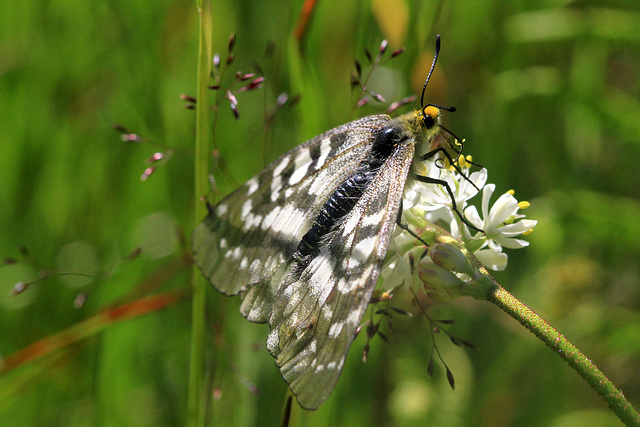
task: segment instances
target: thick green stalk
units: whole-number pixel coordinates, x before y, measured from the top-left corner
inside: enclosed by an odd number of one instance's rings
[[[210,129],[210,90],[208,89],[212,60],[211,48],[212,9],[211,0],[197,0],[197,4],[199,16],[199,45],[197,73],[196,135],[195,148],[195,224],[203,219],[206,214],[206,207],[200,200],[201,196],[208,193],[208,155],[212,137]],[[204,425],[204,376],[203,372],[204,356],[205,306],[205,281],[194,264],[193,271],[192,319],[191,334],[188,412],[189,425],[195,427]]]
[[[568,363],[602,398],[626,426],[640,426],[640,416],[624,396],[606,376],[582,353],[560,333],[534,312],[500,286],[495,286],[490,295],[489,300],[519,322],[540,339],[560,357]]]

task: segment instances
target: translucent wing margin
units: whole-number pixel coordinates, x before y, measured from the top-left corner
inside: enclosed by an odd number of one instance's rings
[[[218,291],[228,295],[240,294],[243,298],[241,312],[249,321],[266,322],[275,295],[300,240],[335,187],[353,172],[363,158],[369,153],[370,145],[376,131],[386,125],[390,120],[387,115],[376,115],[363,118],[333,129],[310,140],[283,155],[215,206],[204,221],[195,228],[192,239],[194,261],[204,275]]]
[[[269,322],[272,330],[267,341],[267,346],[300,405],[307,409],[316,409],[329,395],[337,382],[356,330],[365,312],[379,275],[396,221],[406,180],[416,146],[411,139],[398,146],[393,154],[382,167],[353,209],[321,243],[319,253],[305,265],[289,265],[282,285],[278,291],[274,301]]]

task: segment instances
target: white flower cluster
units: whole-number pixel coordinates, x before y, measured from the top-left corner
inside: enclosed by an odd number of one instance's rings
[[[445,229],[457,240],[461,241],[483,265],[492,270],[505,270],[508,258],[502,247],[512,249],[526,247],[529,242],[515,237],[531,232],[537,221],[525,219],[518,211],[529,206],[528,202],[518,202],[511,191],[501,195],[491,207],[490,201],[495,189],[495,184],[487,184],[487,169],[482,169],[467,175],[469,171],[466,167],[460,169],[464,176],[453,168],[445,168],[431,161],[425,164],[425,171],[420,171],[430,178],[446,182],[453,193],[456,209],[464,215],[465,220],[483,232],[470,229],[453,210],[454,205],[447,189],[442,185],[416,182],[405,190],[403,205],[403,222],[412,225],[419,230],[423,224],[435,224]],[[416,277],[415,263],[425,257],[425,246],[415,246],[415,237],[397,226],[382,273],[384,288],[391,289],[402,284],[411,285]],[[482,190],[481,216],[475,206],[469,204],[469,200],[475,196]]]

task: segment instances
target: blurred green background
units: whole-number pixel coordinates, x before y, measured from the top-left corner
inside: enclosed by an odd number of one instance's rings
[[[364,47],[375,53],[383,37],[407,51],[375,72],[370,86],[391,101],[419,92],[432,58],[435,33],[442,34],[442,54],[426,95],[429,102],[456,106],[459,111],[445,116],[445,125],[468,141],[464,149],[486,168],[499,193],[514,188],[518,199],[533,202],[526,215],[539,221],[526,250],[511,251],[508,269],[495,275],[499,282],[564,333],[616,383],[636,407],[640,406],[640,189],[637,181],[640,152],[640,4],[636,1],[484,1],[319,1],[299,47],[292,38],[302,1],[229,1],[213,3],[213,46],[225,60],[229,33],[238,33],[234,60],[224,84],[229,86],[237,69],[267,77],[261,90],[238,94],[240,119],[236,121],[223,98],[215,135],[221,166],[215,180],[221,193],[227,193],[278,155],[318,133],[359,116],[385,111],[387,104],[372,103],[354,112],[349,80],[356,56],[365,65]],[[90,1],[0,1],[0,256],[8,257],[0,268],[0,425],[128,426],[184,425],[187,415],[190,314],[189,298],[124,322],[104,321],[100,333],[81,323],[112,304],[119,305],[189,286],[191,269],[179,263],[193,223],[193,163],[194,116],[178,95],[195,93],[198,26],[195,2],[185,0],[88,2]],[[310,414],[294,408],[293,425],[352,425],[517,426],[620,425],[596,394],[556,356],[510,318],[488,303],[465,299],[429,307],[433,317],[457,319],[450,332],[479,346],[477,351],[454,347],[441,335],[438,346],[456,378],[456,391],[449,390],[441,364],[430,379],[426,376],[431,343],[425,318],[396,318],[389,344],[375,339],[367,364],[361,362],[364,337],[356,339],[336,391],[319,410]],[[287,389],[264,345],[268,327],[248,323],[237,313],[238,301],[209,292],[207,346],[210,418],[215,425],[279,425]],[[17,351],[75,325],[85,336],[22,366],[7,370],[6,359]],[[167,150],[152,143],[173,147],[174,155],[145,182],[139,180],[151,153]],[[111,127],[115,122],[144,136],[150,143],[126,144]],[[15,282],[35,280],[41,270],[84,275],[53,275],[11,297]],[[281,92],[301,96],[298,105],[286,105],[266,124]],[[141,257],[121,262],[135,247],[142,247]],[[87,300],[79,309],[73,306],[77,296],[86,293]]]

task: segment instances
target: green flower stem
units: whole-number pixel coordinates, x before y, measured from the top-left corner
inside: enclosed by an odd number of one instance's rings
[[[520,301],[500,286],[473,254],[462,242],[455,239],[446,230],[410,215],[404,217],[419,227],[422,242],[429,244],[433,262],[452,271],[464,272],[472,278],[461,286],[452,286],[436,278],[435,282],[451,297],[470,296],[476,299],[489,301],[497,306],[529,330],[565,361],[596,391],[623,423],[629,426],[640,426],[640,416],[623,394],[584,354],[548,323]],[[431,271],[428,263],[421,266],[423,275]],[[424,284],[433,285],[434,273],[427,278],[431,281]],[[459,250],[464,259],[457,254],[455,250]],[[473,270],[470,275],[467,268]]]
[[[561,334],[533,311],[500,286],[496,284],[493,289],[488,300],[496,305],[506,313],[515,319],[541,340],[559,356],[569,364],[602,398],[626,426],[640,426],[640,417],[638,413],[626,399],[621,391],[583,354]]]
[[[208,193],[208,155],[211,144],[210,109],[210,91],[208,87],[212,64],[211,42],[212,20],[212,5],[210,0],[196,0],[199,16],[199,51],[198,55],[196,121],[195,162],[195,221],[196,225],[206,214],[206,207],[200,200],[201,196]],[[193,427],[204,426],[204,377],[203,373],[204,355],[205,309],[206,300],[204,279],[194,264],[193,271],[193,280],[191,338],[188,407],[188,424]]]

